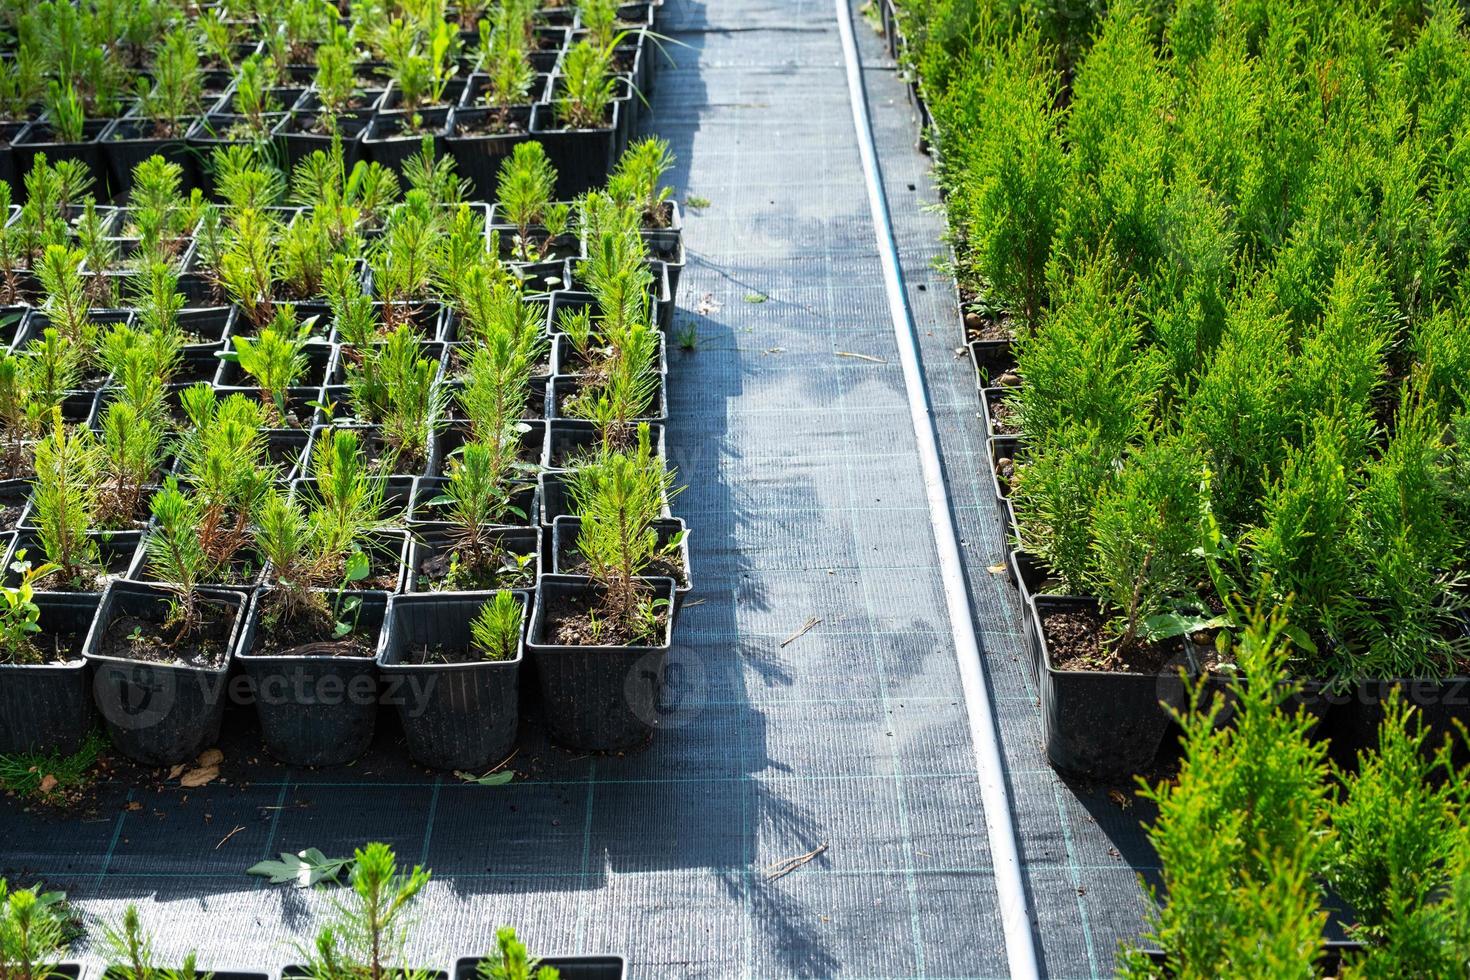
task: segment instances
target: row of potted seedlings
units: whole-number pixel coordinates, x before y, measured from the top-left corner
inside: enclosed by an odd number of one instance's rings
[[[1428,150],[1441,138],[1432,126],[1412,126],[1356,156],[1298,170],[1285,212],[1205,182],[1211,210],[1171,213],[1187,191],[1161,177],[1126,215],[1106,182],[1138,160],[1192,161],[1190,126],[1214,126],[1220,76],[1182,70],[1188,52],[1159,51],[1134,19],[1112,15],[1075,71],[1057,72],[1045,44],[1001,31],[969,41],[994,69],[981,76],[960,70],[929,91],[941,134],[964,131],[968,147],[976,118],[988,121],[987,152],[942,154],[965,317],[962,336],[977,371],[992,488],[1022,604],[1028,660],[1040,691],[1046,756],[1058,770],[1114,778],[1152,765],[1185,695],[1181,674],[1220,684],[1236,670],[1228,642],[1243,626],[1223,600],[1233,595],[1288,612],[1294,673],[1321,736],[1343,760],[1374,740],[1387,693],[1399,690],[1421,710],[1437,741],[1470,717],[1470,643],[1464,582],[1470,528],[1462,496],[1468,414],[1458,268],[1431,262],[1432,275],[1410,270],[1390,234],[1393,193],[1421,208],[1439,241],[1461,241],[1463,230],[1447,209],[1458,164]],[[1385,88],[1328,116],[1260,111],[1246,152],[1268,155],[1284,141],[1319,149],[1362,127],[1380,104],[1438,104],[1436,85],[1404,70]],[[1314,70],[1306,61],[1334,62],[1343,35],[1327,27],[1290,55],[1215,54],[1297,89]],[[1398,24],[1386,65],[1409,65],[1444,24]],[[1368,192],[1360,180],[1400,151],[1416,162],[1392,188]],[[1134,116],[1102,108],[1128,86],[1149,93]],[[1084,202],[1071,212],[1097,216],[1065,227],[1052,220],[1063,201]],[[899,9],[926,34],[922,4]],[[946,40],[928,32],[922,65]],[[1178,117],[1161,107],[1171,98],[1192,108]],[[998,195],[1007,172],[1021,189]],[[1018,158],[1036,163],[1023,173],[1008,168]]]
[[[0,880],[0,936],[6,940],[6,971],[35,980],[180,980],[198,978],[221,980],[353,980],[390,975],[425,980],[621,980],[625,975],[624,959],[613,955],[533,956],[511,926],[499,927],[490,950],[442,965],[414,962],[409,951],[414,939],[417,899],[430,880],[431,872],[417,865],[402,869],[391,846],[372,842],[355,851],[351,859],[339,861],[326,880],[345,892],[311,942],[295,950],[301,961],[276,972],[200,960],[194,951],[176,957],[157,952],[165,943],[144,923],[137,906],[129,904],[116,921],[104,921],[88,947],[103,963],[99,970],[65,958],[72,941],[73,924],[67,921],[63,894],[43,891],[37,886],[10,889]]]
[[[268,750],[283,761],[314,766],[348,762],[368,747],[382,702],[396,706],[415,760],[434,767],[472,769],[502,759],[516,741],[522,664],[532,663],[549,731],[558,742],[583,750],[633,749],[651,737],[676,608],[691,584],[685,528],[668,511],[676,480],[663,455],[668,360],[657,312],[670,276],[656,254],[681,255],[676,209],[659,181],[671,162],[664,143],[648,140],[628,152],[605,191],[555,203],[555,176],[539,143],[524,143],[504,162],[493,208],[443,198],[456,183],[451,162],[440,160],[366,238],[354,225],[328,240],[311,299],[287,302],[278,273],[297,262],[278,246],[299,222],[334,224],[343,212],[321,205],[284,216],[243,203],[219,207],[203,275],[229,302],[195,309],[176,288],[179,250],[150,245],[150,262],[125,285],[135,307],[95,309],[83,249],[52,243],[36,264],[40,305],[23,313],[12,348],[0,358],[0,396],[10,542],[0,672],[0,751],[65,750],[78,744],[98,710],[118,750],[159,766],[191,758],[216,739],[232,691],[254,702]],[[318,153],[297,172],[314,174],[339,154]]]
[[[651,93],[659,50],[652,29],[657,3],[592,0],[544,9],[523,0],[503,0],[439,14],[392,5],[356,8],[350,17],[328,0],[292,0],[284,5],[148,5],[135,22],[119,27],[109,10],[50,2],[14,15],[15,48],[3,54],[8,80],[0,89],[0,179],[16,183],[38,156],[78,162],[111,197],[127,193],[137,164],[155,153],[181,166],[190,185],[218,179],[206,164],[214,150],[231,146],[265,146],[291,166],[336,139],[350,164],[364,158],[400,170],[426,137],[481,186],[488,186],[498,163],[519,141],[540,141],[559,170],[558,195],[566,199],[598,185],[627,146]]]

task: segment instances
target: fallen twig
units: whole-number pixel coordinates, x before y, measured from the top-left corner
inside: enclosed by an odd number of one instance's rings
[[[807,864],[828,849],[828,842],[823,842],[814,849],[802,855],[782,860],[766,867],[766,880],[771,881],[776,880]]]
[[[886,359],[871,355],[840,350],[835,352],[836,356],[843,357],[853,358],[881,364],[887,364]]]
[[[217,843],[215,849],[218,850],[231,838],[245,829],[243,826],[236,826]]]
[[[781,642],[780,647],[784,648],[788,645],[808,632],[822,621],[819,617],[812,617],[799,629]]]

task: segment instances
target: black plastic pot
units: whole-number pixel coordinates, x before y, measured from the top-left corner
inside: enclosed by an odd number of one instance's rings
[[[417,530],[429,526],[445,527],[444,510],[432,502],[444,495],[447,482],[446,477],[425,477],[416,481],[407,515],[408,525]],[[510,503],[513,508],[525,514],[524,521],[515,514],[507,514],[504,527],[536,527],[541,509],[539,486],[530,485],[511,496]]]
[[[543,469],[551,471],[562,471],[574,468],[572,464],[579,459],[594,455],[602,443],[594,423],[581,420],[559,419],[546,423],[546,431],[540,463]],[[666,459],[666,446],[665,427],[664,423],[649,423],[651,448],[655,458]]]
[[[146,765],[159,766],[179,764],[191,760],[217,740],[225,707],[229,654],[237,639],[247,600],[242,593],[226,590],[200,590],[204,599],[215,604],[226,617],[225,655],[217,666],[207,667],[182,664],[161,664],[103,655],[100,650],[110,624],[119,616],[134,616],[157,624],[166,621],[174,595],[167,589],[135,582],[112,581],[103,596],[83,651],[94,672],[93,694],[114,746],[125,756]]]
[[[434,524],[415,527],[412,533],[402,591],[406,593],[425,593],[441,591],[424,570],[426,564],[452,553],[456,546],[453,530],[449,525]],[[542,569],[541,534],[538,529],[529,527],[495,527],[484,532],[496,548],[523,557],[529,556],[526,567],[529,572],[529,580],[514,581],[514,576],[504,576],[492,587],[499,589],[522,589],[531,587]]]
[[[13,531],[23,522],[32,491],[32,483],[28,478],[0,479],[0,534],[6,535],[1,546],[8,552],[10,545],[8,533]]]
[[[623,957],[613,956],[585,955],[581,956],[551,956],[538,958],[535,965],[550,967],[558,971],[561,980],[622,980],[626,975]],[[477,980],[483,957],[469,957],[456,960],[451,980]]]
[[[975,371],[977,389],[986,387],[1002,375],[1014,369],[1016,364],[1011,342],[1007,340],[976,340],[967,342],[966,345],[972,365]]]
[[[403,111],[380,111],[372,119],[363,137],[363,150],[366,158],[400,173],[406,160],[419,152],[422,140],[426,136],[432,138],[435,156],[443,155],[444,149],[443,139],[447,136],[449,108],[424,109],[420,114],[424,123],[421,129],[405,133],[408,117]]]
[[[310,131],[320,114],[315,111],[299,109],[285,115],[275,128],[273,135],[284,147],[287,172],[291,172],[312,153],[319,150],[330,151],[334,137]],[[349,171],[363,157],[362,142],[373,117],[373,110],[361,110],[339,116],[338,122],[345,168]]]
[[[576,376],[559,375],[552,378],[548,386],[547,405],[547,421],[576,419],[565,414],[564,408],[566,400],[580,392],[584,385],[584,380]],[[656,423],[668,422],[665,379],[663,375],[655,373],[656,388],[652,403],[643,415],[627,421],[631,424],[643,422]]]
[[[585,574],[585,569],[577,567],[580,559],[577,547],[582,521],[577,517],[562,515],[553,520],[550,571],[555,574]],[[682,577],[670,575],[675,581],[674,606],[677,611],[692,591],[692,566],[686,524],[681,518],[663,518],[653,523],[659,549],[665,548],[679,533],[684,535],[678,549]]]
[[[14,155],[12,145],[23,133],[30,124],[28,121],[0,121],[0,179],[13,187],[12,201],[17,204],[25,202],[23,190],[16,185],[22,183],[17,178],[14,162]]]
[[[523,659],[525,618],[514,660],[445,664],[411,664],[411,651],[421,646],[466,649],[471,643],[470,623],[490,597],[491,593],[442,593],[392,597],[377,660],[406,734],[410,756],[419,764],[438,769],[480,770],[505,758],[514,746],[518,726],[519,676]],[[529,594],[517,591],[523,610],[528,606]]]
[[[466,419],[450,423],[439,435],[439,456],[437,469],[429,476],[445,476],[451,467],[452,457],[462,449],[472,438],[472,427]],[[546,423],[542,421],[519,422],[519,443],[517,455],[519,461],[533,467],[539,463],[544,454]]]
[[[59,639],[70,638],[70,658],[65,661],[38,665],[0,664],[0,754],[44,751],[67,755],[78,751],[96,721],[83,646],[100,602],[100,596],[54,594],[36,596],[35,601],[40,610],[39,624],[46,633]]]
[[[384,518],[390,522],[390,527],[403,527],[412,516],[410,512],[417,497],[417,486],[420,481],[408,476],[391,476],[384,478],[383,499]],[[291,498],[309,502],[316,499],[316,482],[313,477],[305,476],[291,480]],[[323,427],[313,431],[313,443],[322,437]],[[405,561],[407,552],[404,544]]]
[[[1096,600],[1078,597],[1034,595],[1023,613],[1032,619],[1026,626],[1026,639],[1038,644],[1043,739],[1049,764],[1061,772],[1096,778],[1115,778],[1141,772],[1151,765],[1172,722],[1165,705],[1181,710],[1185,704],[1185,685],[1179,671],[1190,667],[1183,653],[1158,674],[1058,670],[1054,663],[1044,625],[1045,614],[1057,611],[1097,611]]]
[[[614,100],[610,118],[604,127],[595,129],[565,129],[557,119],[555,104],[551,102],[538,103],[534,106],[531,118],[531,132],[542,143],[548,158],[558,172],[556,198],[569,200],[586,191],[598,188],[604,183],[620,152],[619,140],[624,102]]]
[[[55,132],[44,116],[16,135],[12,145],[14,172],[21,178],[31,170],[37,155],[44,154],[50,164],[54,164],[61,160],[75,160],[85,165],[98,186],[105,186],[106,174],[102,161],[98,138],[113,120],[92,120],[84,123],[82,142],[63,142],[58,140]]]
[[[512,131],[498,134],[479,134],[472,131],[499,110],[460,106],[450,112],[444,146],[456,164],[456,171],[471,181],[477,196],[488,199],[494,195],[498,184],[498,172],[503,160],[511,154],[515,146],[532,138],[530,132],[531,106],[514,106],[506,110],[513,123]]]
[[[199,161],[198,172],[199,185],[207,195],[214,195],[214,176],[210,164],[214,150],[232,145],[252,145],[271,146],[271,135],[284,113],[271,113],[263,120],[266,130],[252,137],[232,135],[232,130],[239,124],[244,122],[243,117],[221,112],[209,112],[194,124],[186,135],[186,142]],[[284,153],[283,148],[275,147],[273,152]]]
[[[304,653],[267,655],[255,651],[263,604],[270,598],[266,589],[255,596],[235,653],[249,680],[266,748],[274,758],[291,765],[322,766],[346,764],[364,753],[373,739],[379,699],[377,673],[373,655],[361,656]],[[361,600],[356,628],[372,641],[372,650],[377,648],[388,596],[380,592],[357,592]]]
[[[1014,390],[1009,388],[984,387],[980,390],[985,429],[987,438],[1001,438],[1020,439],[1020,434],[1014,424],[1008,422],[1008,416],[999,414],[998,410],[1004,406],[1007,398]]]
[[[1458,676],[1446,678],[1425,678],[1365,679],[1321,693],[1322,699],[1331,705],[1331,736],[1335,758],[1346,765],[1354,765],[1358,754],[1379,744],[1379,728],[1385,716],[1385,708],[1394,691],[1403,702],[1416,707],[1427,737],[1426,745],[1438,747],[1448,738],[1457,746],[1462,757],[1466,753],[1459,732],[1470,723],[1470,677]]]
[[[186,135],[197,119],[184,120],[176,138],[160,138],[152,136],[155,121],[130,114],[112,122],[100,136],[99,145],[106,164],[108,188],[112,196],[126,195],[132,188],[134,168],[156,154],[182,168],[181,188],[189,188],[198,184],[198,155],[189,147]]]
[[[671,645],[673,616],[668,614],[660,643],[635,646],[568,646],[552,643],[547,634],[548,615],[569,599],[597,600],[601,590],[590,579],[578,576],[545,575],[539,580],[526,645],[536,669],[548,732],[555,741],[581,751],[620,751],[644,745],[657,728],[663,678]],[[656,597],[672,603],[675,582],[665,579],[646,579]]]
[[[122,577],[131,566],[136,552],[141,542],[141,532],[136,530],[106,532],[90,531],[87,535],[96,541],[102,564],[107,576]],[[39,564],[45,560],[45,551],[35,530],[24,530],[15,535],[5,556],[3,569],[0,569],[0,582],[11,587],[17,582],[17,575],[10,566],[19,552],[25,550],[28,561]],[[100,588],[95,591],[49,590],[36,594],[82,596],[98,596],[106,589]]]

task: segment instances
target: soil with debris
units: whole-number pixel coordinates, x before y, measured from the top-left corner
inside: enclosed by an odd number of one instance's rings
[[[375,653],[374,638],[359,630],[337,639],[330,637],[335,627],[330,617],[312,618],[298,617],[269,627],[262,623],[257,631],[253,654],[265,656],[305,656],[372,657]]]
[[[143,662],[211,668],[221,667],[228,659],[228,645],[233,619],[233,610],[210,615],[206,610],[202,614],[202,624],[181,640],[176,627],[166,627],[154,620],[128,615],[113,618],[102,639],[100,653],[106,656]]]
[[[653,640],[645,636],[633,636],[623,629],[615,620],[593,606],[591,597],[586,595],[556,597],[548,602],[545,614],[545,634],[549,643],[570,646],[642,646],[655,644],[662,635],[668,609],[661,609],[655,617],[660,629]],[[594,614],[598,627],[593,628]]]
[[[1140,645],[1126,655],[1103,641],[1104,619],[1095,609],[1069,609],[1065,610],[1048,610],[1041,613],[1042,626],[1050,649],[1054,669],[1061,671],[1096,671],[1155,674],[1163,671],[1180,645],[1177,641],[1167,645]]]

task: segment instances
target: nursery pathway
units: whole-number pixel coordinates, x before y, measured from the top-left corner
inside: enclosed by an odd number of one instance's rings
[[[690,255],[677,322],[697,331],[697,350],[672,353],[670,451],[689,487],[675,507],[691,524],[696,595],[681,615],[670,714],[652,749],[625,759],[574,757],[539,743],[535,722],[526,724],[513,786],[478,787],[408,767],[393,730],[355,767],[312,773],[265,761],[247,714],[232,718],[221,780],[197,791],[119,781],[104,787],[93,813],[40,818],[0,804],[0,873],[67,889],[87,915],[115,915],[131,900],[159,927],[161,955],[198,947],[202,963],[281,966],[313,928],[327,897],[263,885],[242,872],[263,857],[313,846],[333,855],[375,838],[433,869],[412,951],[430,962],[487,946],[497,924],[510,923],[540,952],[623,952],[635,977],[999,977],[1007,972],[980,798],[916,451],[864,193],[833,9],[827,0],[668,0],[659,29],[671,38],[653,102],[652,128],[671,141],[678,165]],[[931,382],[972,569],[987,669],[1000,709],[1018,822],[1047,966],[1053,976],[1107,975],[1115,936],[1137,930],[1140,894],[1120,850],[1139,814],[1066,786],[1044,768],[1005,583],[984,570],[1001,556],[992,507],[981,490],[977,406],[967,362],[957,359],[953,288],[929,267],[943,221],[918,209],[934,199],[898,83],[876,38],[859,23],[882,160]]]

